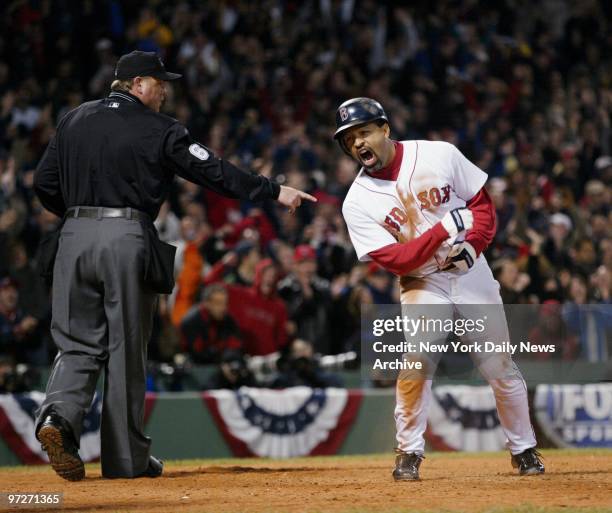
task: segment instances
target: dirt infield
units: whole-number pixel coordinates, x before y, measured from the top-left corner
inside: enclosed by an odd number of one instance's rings
[[[284,461],[258,460],[220,460],[168,463],[162,479],[102,480],[97,465],[88,466],[86,479],[77,483],[62,481],[48,467],[0,469],[0,492],[64,492],[63,511],[128,512],[249,512],[306,512],[489,511],[612,511],[612,451],[545,451],[546,475],[521,478],[514,473],[507,454],[429,454],[421,467],[422,482],[394,483],[391,478],[393,455],[354,457],[307,458]],[[34,511],[58,511],[37,507]]]

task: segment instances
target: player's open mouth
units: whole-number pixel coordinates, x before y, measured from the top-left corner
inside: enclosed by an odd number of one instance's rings
[[[377,157],[376,156],[371,150],[367,149],[363,149],[359,150],[358,154],[362,162],[366,167],[370,167],[374,166],[377,161]]]

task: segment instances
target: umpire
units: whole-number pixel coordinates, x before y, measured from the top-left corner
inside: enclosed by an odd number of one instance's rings
[[[182,75],[167,72],[155,53],[135,51],[119,58],[109,96],[101,100],[86,102],[63,117],[35,173],[34,188],[43,206],[64,219],[58,238],[56,259],[48,258],[53,274],[51,334],[59,350],[47,385],[46,398],[39,411],[36,423],[36,435],[58,475],[74,482],[86,475],[78,450],[84,412],[90,407],[100,372],[104,369],[104,393],[101,429],[101,459],[102,475],[109,478],[156,477],[162,474],[162,462],[150,455],[151,440],[143,434],[147,344],[150,337],[157,293],[171,290],[174,252],[159,241],[152,222],[156,217],[175,174],[227,196],[255,201],[275,199],[294,212],[303,199],[315,200],[307,194],[244,171],[215,156],[212,151],[192,139],[187,129],[174,119],[158,112],[166,97],[165,82],[178,79]]]

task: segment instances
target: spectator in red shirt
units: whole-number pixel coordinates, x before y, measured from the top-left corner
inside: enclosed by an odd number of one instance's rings
[[[276,295],[276,286],[278,279],[278,272],[271,259],[263,259],[256,267],[255,280],[253,286],[247,287],[236,285],[228,285],[230,314],[235,318],[242,334],[244,345],[244,353],[251,355],[266,355],[281,350],[287,343],[287,312],[284,302]]]

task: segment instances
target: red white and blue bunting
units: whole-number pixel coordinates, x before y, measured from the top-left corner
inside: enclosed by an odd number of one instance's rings
[[[47,463],[48,459],[46,454],[41,448],[40,443],[36,440],[34,432],[35,413],[44,400],[45,394],[41,392],[31,392],[24,394],[0,394],[0,433],[8,444],[23,463],[34,464]],[[100,434],[99,430],[101,409],[101,401],[97,393],[91,407],[84,419],[84,428],[81,436],[79,453],[84,462],[89,462],[98,460],[100,456]]]
[[[238,391],[220,390],[202,393],[202,407],[207,408],[233,455],[239,457],[258,456],[281,458],[310,455],[330,455],[339,453],[351,428],[356,424],[363,394],[362,390],[328,389],[311,389],[304,386],[280,390],[243,388]],[[535,416],[542,430],[557,447],[612,447],[612,383],[580,385],[538,385],[535,396]],[[433,387],[426,439],[432,450],[471,451],[496,451],[505,449],[505,437],[498,420],[493,392],[489,386],[478,387],[453,385]],[[34,435],[34,415],[44,398],[44,393],[32,392],[26,394],[0,395],[0,436],[23,464],[41,464],[48,461]],[[85,462],[97,461],[100,454],[99,431],[101,400],[97,395],[90,410],[85,417],[83,433],[80,443],[80,454]],[[148,393],[145,404],[145,424],[150,417],[157,395]],[[392,410],[382,421],[386,425],[392,422]],[[368,412],[363,413],[361,421],[367,418]],[[369,452],[370,447],[363,447],[363,452]],[[390,436],[389,449],[393,442]]]
[[[339,449],[355,419],[361,399],[361,392],[335,388],[321,389],[313,389],[306,387],[295,387],[282,390],[261,389],[244,387],[237,391],[221,390],[204,393],[203,398],[211,412],[216,423],[235,456],[258,456],[276,458],[286,458],[298,456],[335,454]]]
[[[45,394],[41,392],[30,392],[22,394],[0,394],[0,434],[4,441],[24,464],[42,464],[48,462],[48,458],[35,437],[35,413],[44,400]],[[100,424],[102,404],[101,396],[96,393],[90,408],[84,417],[79,453],[84,462],[98,461],[100,457]],[[145,423],[151,414],[155,399],[155,395],[147,394],[145,405]]]
[[[506,439],[498,419],[493,391],[489,386],[448,385],[433,388],[431,406],[428,418],[428,427],[426,433],[426,439],[434,450],[469,451],[496,451],[504,449]]]

